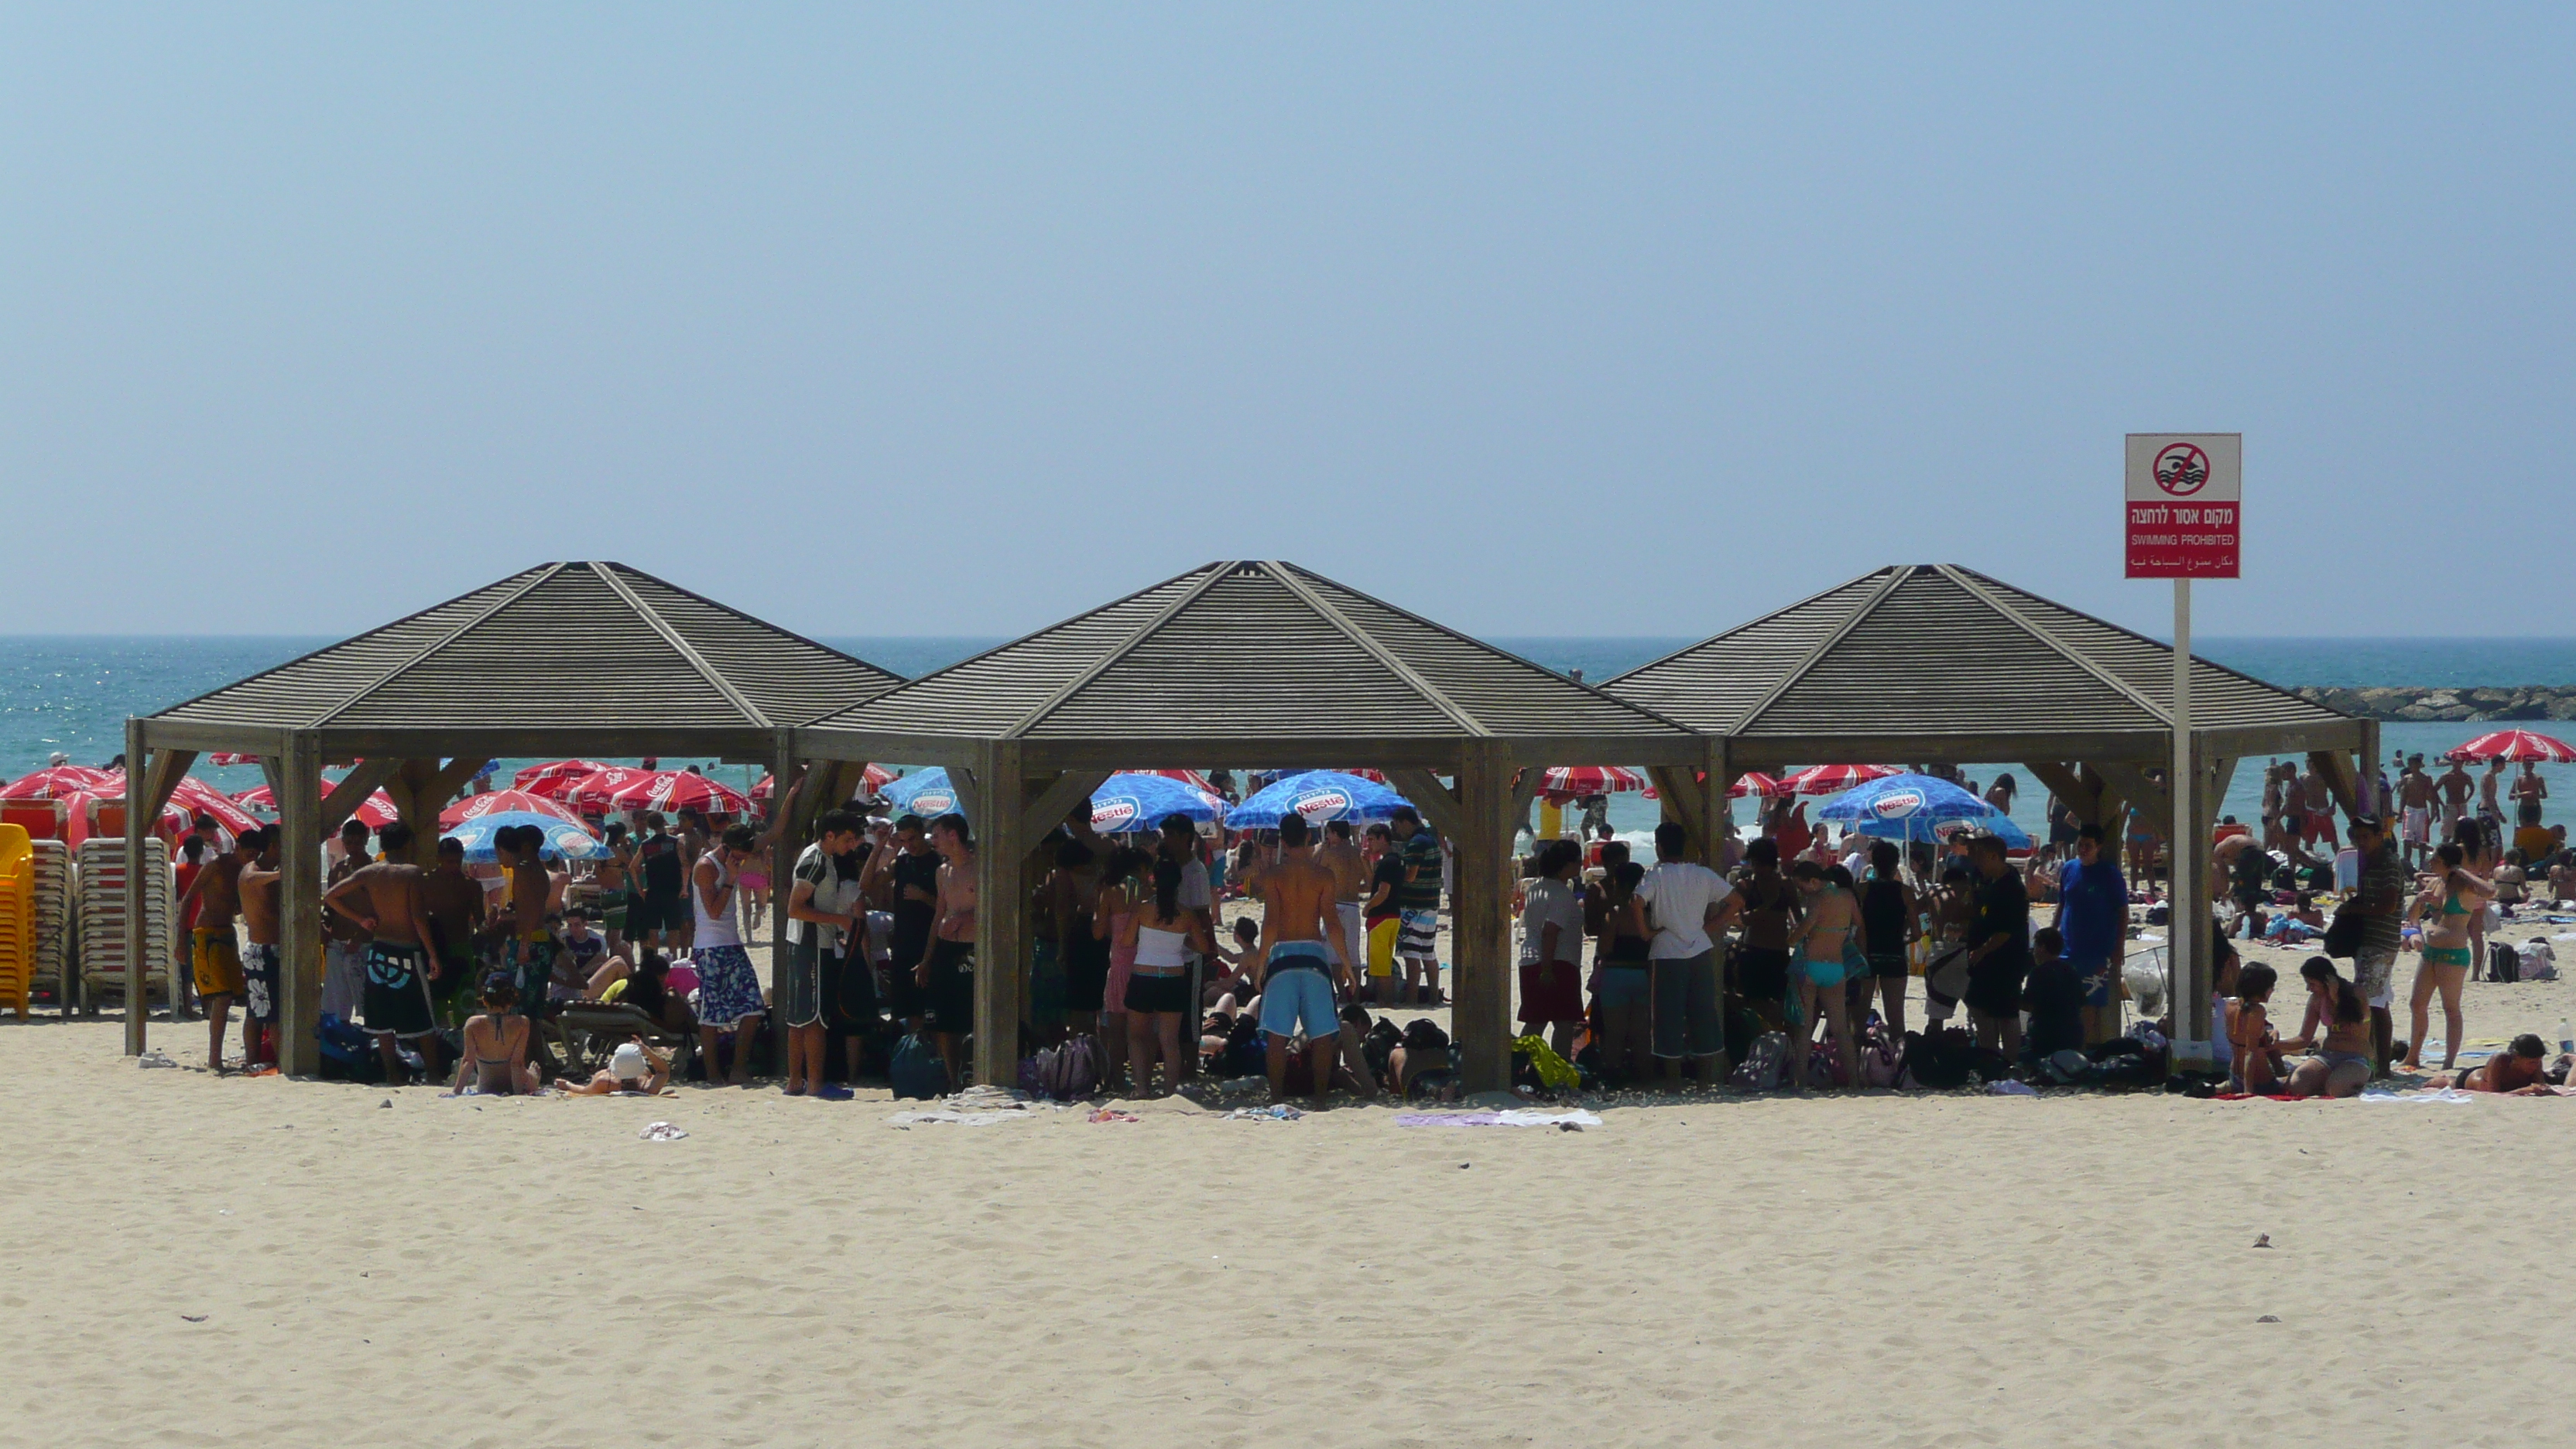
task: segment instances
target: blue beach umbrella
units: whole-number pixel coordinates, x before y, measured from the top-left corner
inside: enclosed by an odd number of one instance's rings
[[[1105,835],[1154,831],[1166,817],[1177,813],[1199,824],[1222,820],[1227,812],[1221,799],[1165,775],[1125,772],[1110,776],[1091,796],[1092,826]]]
[[[1995,807],[1948,782],[1925,775],[1906,773],[1867,782],[1846,792],[1818,811],[1818,819],[1843,824],[1865,835],[1914,842],[1941,842],[1963,832],[1988,831],[2000,837],[2010,849],[2029,848],[2032,838]]]
[[[1313,826],[1341,818],[1358,824],[1387,821],[1395,810],[1410,803],[1387,786],[1357,776],[1333,771],[1309,771],[1281,778],[1227,811],[1227,824],[1236,829],[1275,829],[1283,815],[1293,810]]]
[[[931,767],[902,777],[885,786],[881,793],[897,813],[918,814],[926,820],[964,809],[945,768]]]
[[[505,811],[476,817],[442,833],[442,838],[460,840],[468,863],[493,863],[497,858],[491,841],[501,828],[519,826],[535,826],[544,832],[545,842],[540,852],[541,858],[552,860],[589,860],[606,856],[606,848],[583,828],[557,816],[528,811]]]

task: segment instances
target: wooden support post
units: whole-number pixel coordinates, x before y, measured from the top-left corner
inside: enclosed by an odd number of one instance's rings
[[[1025,910],[1027,842],[1024,831],[1025,796],[1020,743],[1005,741],[981,746],[970,815],[975,833],[978,891],[974,962],[974,1075],[979,1085],[1016,1086],[1020,1022],[1018,985],[1028,953]]]
[[[146,876],[142,866],[151,836],[149,828],[158,808],[148,803],[145,727],[140,718],[129,717],[126,727],[127,796],[126,809],[125,943],[126,987],[125,1053],[139,1057],[147,1047],[145,1000],[147,972]],[[66,965],[66,978],[75,973],[77,964]],[[175,917],[170,927],[179,929]]]
[[[413,826],[414,836],[410,853],[411,863],[427,868],[435,867],[440,813],[461,788],[474,778],[485,757],[452,759],[442,768],[438,758],[400,760],[383,786],[401,818]],[[324,837],[337,828],[339,820],[317,820],[317,828]]]
[[[2379,786],[2381,770],[2380,728],[2377,720],[2364,720],[2362,724],[2363,741],[2357,756],[2359,780],[2356,794],[2364,802],[2365,812],[2387,817],[2392,807],[2392,802],[2382,796]]]
[[[2091,791],[2097,813],[2088,822],[2099,824],[2105,832],[2105,842],[2118,860],[2125,845],[2125,815],[2128,800],[2102,771],[2091,763],[2079,763],[2076,768],[2079,781]]]
[[[308,732],[289,733],[284,755],[275,762],[281,837],[280,928],[280,1069],[289,1076],[314,1076],[319,1070],[318,1024],[322,970],[322,832],[320,825],[318,741]]]
[[[1456,834],[1456,887],[1451,906],[1455,1001],[1453,1031],[1463,1059],[1462,1082],[1473,1092],[1509,1090],[1513,975],[1507,893],[1513,823],[1511,818],[1510,759],[1499,745],[1479,741],[1468,744],[1458,775],[1462,827]]]
[[[2140,764],[2126,761],[2094,761],[2090,765],[2123,800],[2145,812],[2158,835],[2169,835],[2172,830],[2173,810],[2169,789],[2148,778]]]
[[[792,729],[780,729],[772,767],[773,781],[772,809],[777,816],[770,866],[770,970],[772,1013],[770,1021],[779,1042],[782,1061],[787,1053],[789,1028],[783,1008],[790,998],[785,986],[794,967],[792,947],[788,937],[788,906],[795,888],[795,866],[810,833],[809,825],[821,813],[810,797],[829,797],[830,791],[821,787],[838,778],[839,771],[828,763],[813,769],[805,790],[797,790],[799,764]],[[897,969],[908,969],[908,963],[897,963]]]

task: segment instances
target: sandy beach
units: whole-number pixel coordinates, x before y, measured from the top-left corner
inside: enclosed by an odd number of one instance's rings
[[[1348,1107],[1290,1122],[1228,1120],[1185,1102],[1129,1103],[1141,1121],[1096,1124],[1078,1107],[988,1126],[893,1127],[882,1090],[840,1104],[691,1086],[666,1099],[444,1099],[435,1091],[208,1076],[200,1027],[155,1028],[181,1070],[140,1070],[119,1055],[114,1022],[0,1025],[0,1105],[15,1139],[0,1223],[20,1250],[0,1300],[30,1357],[0,1428],[5,1443],[252,1444],[390,1439],[427,1443],[1701,1444],[1747,1434],[1789,1443],[1925,1445],[2087,1442],[2105,1421],[2136,1442],[2396,1444],[2541,1433],[2564,1420],[2551,1292],[2566,1266],[2546,1197],[2576,1169],[2576,1102],[2215,1103],[2170,1096],[1925,1094],[1608,1104],[1589,1130],[1400,1128],[1388,1107]],[[2576,994],[2559,983],[2468,988],[2473,1038],[2553,1028]],[[672,1143],[639,1138],[657,1120],[690,1134]]]

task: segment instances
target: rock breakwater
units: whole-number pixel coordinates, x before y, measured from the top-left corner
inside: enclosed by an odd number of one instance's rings
[[[2492,687],[2463,688],[2385,687],[2352,688],[2305,686],[2294,691],[2303,697],[2355,716],[2398,721],[2576,721],[2576,685],[2558,686]]]

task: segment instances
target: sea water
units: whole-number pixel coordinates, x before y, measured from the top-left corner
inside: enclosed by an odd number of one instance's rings
[[[41,767],[55,750],[82,764],[100,764],[122,751],[125,717],[157,711],[334,642],[330,639],[263,636],[91,636],[0,636],[0,779]],[[2461,687],[2576,684],[2576,639],[2208,638],[2196,642],[2204,657],[2286,687],[2400,685]],[[1492,642],[1539,664],[1598,683],[1695,642],[1685,637],[1499,637]],[[823,641],[907,677],[931,672],[1003,641],[988,638],[864,637]],[[2386,722],[2381,725],[2382,751],[2390,757],[2419,752],[2430,758],[2496,725]],[[2040,830],[2045,794],[2020,762],[1995,762],[1966,770],[1983,785],[2007,770],[2023,785],[2013,816],[2025,829]],[[2239,766],[2221,811],[2251,822],[2259,813],[2262,760],[2250,758]],[[1632,795],[1612,799],[1611,822],[1622,833],[1651,830],[1659,807]],[[215,768],[201,763],[195,772],[227,791],[238,792],[263,782],[257,767]],[[2544,766],[2556,819],[2576,786],[2576,766]],[[735,765],[709,771],[727,783],[746,788],[757,771]],[[1736,802],[1739,821],[1751,823],[1753,802]],[[1366,764],[1357,760],[1234,764]],[[665,767],[713,763],[668,757]]]

